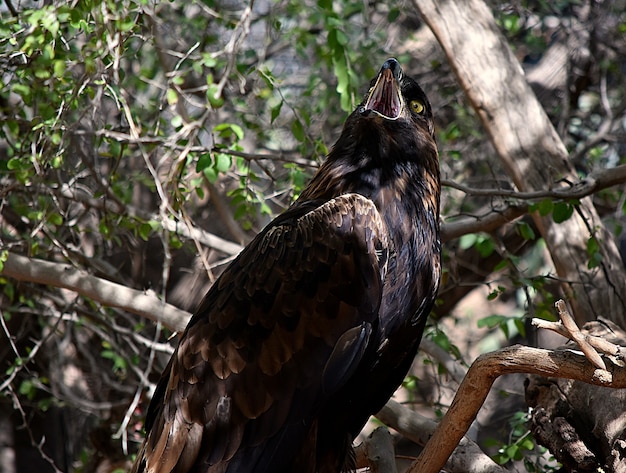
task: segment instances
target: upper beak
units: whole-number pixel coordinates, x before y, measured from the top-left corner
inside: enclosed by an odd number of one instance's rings
[[[390,57],[383,65],[378,75],[375,85],[371,88],[367,99],[364,106],[365,111],[371,110],[384,118],[391,120],[396,120],[400,116],[404,104],[400,88],[400,80],[402,72],[400,65],[396,59]]]

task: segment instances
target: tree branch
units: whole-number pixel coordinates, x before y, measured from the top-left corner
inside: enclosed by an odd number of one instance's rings
[[[523,192],[506,189],[486,189],[472,188],[456,182],[448,180],[442,180],[442,185],[448,186],[461,191],[468,195],[492,197],[504,197],[522,200],[537,200],[547,198],[553,198],[566,200],[583,198],[593,194],[603,189],[626,182],[626,165],[622,165],[607,169],[602,169],[592,172],[588,176],[565,187],[561,187],[545,190]]]
[[[488,233],[493,231],[505,224],[511,222],[524,215],[528,212],[528,205],[511,205],[493,209],[484,215],[476,216],[466,216],[450,222],[445,222],[441,227],[441,236],[442,242],[453,240],[469,233],[486,232]]]
[[[393,443],[393,439],[389,431],[386,427],[381,426],[375,429],[362,444],[355,449],[356,459],[356,466],[358,469],[363,468],[368,468],[370,473],[397,473],[397,469],[395,459],[395,451]]]
[[[420,415],[408,408],[390,399],[385,406],[375,415],[378,419],[401,434],[405,437],[419,445],[426,445],[438,426],[437,422]],[[479,446],[467,437],[463,437],[446,464],[446,471],[453,473],[466,473],[470,471],[474,473],[505,473],[507,470],[497,464],[487,455],[483,452]]]
[[[235,255],[239,253],[243,247],[240,245],[224,239],[195,226],[166,218],[162,218],[158,215],[145,212],[135,207],[128,205],[122,205],[114,201],[97,199],[90,196],[86,193],[72,188],[65,183],[57,188],[51,188],[55,195],[78,202],[87,207],[115,213],[121,213],[130,217],[140,219],[146,222],[152,220],[159,222],[164,228],[171,232],[189,239],[196,240],[208,247],[213,248],[228,255]]]
[[[626,388],[626,368],[618,366],[611,361],[606,371],[597,369],[586,357],[570,350],[548,350],[515,345],[479,357],[472,365],[458,391],[449,410],[422,453],[406,473],[438,473],[469,428],[495,380],[501,375],[515,373],[524,373],[577,380],[596,385],[614,388]]]
[[[598,353],[601,353],[621,359],[626,359],[626,348],[620,346],[610,342],[603,337],[588,334],[581,331],[576,324],[568,310],[564,301],[560,300],[555,303],[561,320],[556,322],[551,322],[541,319],[533,318],[531,322],[536,327],[553,331],[577,343],[585,355],[597,368],[606,370],[606,365]]]
[[[110,307],[122,309],[153,321],[160,321],[169,328],[175,331],[183,331],[190,317],[189,313],[170,304],[160,301],[156,295],[128,288],[122,285],[98,278],[70,265],[29,258],[10,252],[0,274],[21,281],[33,282],[71,290]]]

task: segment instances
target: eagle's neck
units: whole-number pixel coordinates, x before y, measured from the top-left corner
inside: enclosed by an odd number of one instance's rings
[[[372,200],[385,219],[397,245],[401,245],[410,236],[420,237],[414,233],[422,233],[421,238],[428,238],[428,234],[438,237],[439,228],[440,180],[437,150],[433,141],[418,148],[412,145],[409,152],[403,149],[389,149],[386,156],[375,155],[365,146],[352,146],[348,149],[339,148],[340,140],[299,198],[298,201],[327,200],[348,193],[358,193]]]
[[[353,146],[348,149],[341,147],[341,138],[309,185],[298,200],[327,200],[346,193],[358,193],[372,200],[385,220],[396,253],[387,284],[394,287],[387,288],[394,297],[384,298],[380,316],[385,320],[383,331],[385,337],[402,332],[410,338],[412,330],[405,329],[414,326],[420,337],[424,321],[434,301],[428,298],[437,292],[440,275],[440,254],[441,248],[439,232],[440,180],[437,147],[432,139],[419,144],[410,143],[401,149],[388,147],[384,156],[371,152],[371,146]]]

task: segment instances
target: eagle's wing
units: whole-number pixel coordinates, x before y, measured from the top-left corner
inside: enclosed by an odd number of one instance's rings
[[[278,471],[282,460],[275,455],[279,447],[293,454],[310,429],[317,410],[353,373],[367,348],[372,331],[377,329],[377,317],[386,265],[391,251],[384,223],[372,201],[356,194],[347,194],[324,203],[310,202],[297,205],[278,218],[251,242],[211,288],[186,330],[158,386],[146,420],[147,438],[141,453],[146,471],[157,473],[194,471],[223,472],[227,471],[250,472]]]

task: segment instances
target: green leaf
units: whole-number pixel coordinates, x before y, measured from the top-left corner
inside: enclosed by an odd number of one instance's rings
[[[202,153],[198,158],[196,165],[196,172],[200,172],[211,166],[213,162],[212,158],[211,153]]]
[[[526,335],[526,326],[525,321],[521,318],[514,318],[513,321],[514,324],[520,334],[525,337]]]
[[[236,141],[242,140],[244,136],[244,132],[240,125],[230,123],[220,123],[213,128],[213,131],[218,133],[220,137],[225,138],[229,138],[234,135],[236,137]]]
[[[219,91],[218,85],[213,83],[208,86],[206,94],[208,99],[211,106],[216,109],[222,107],[224,103],[224,100]]]
[[[18,95],[21,96],[23,101],[28,105],[30,105],[32,98],[32,91],[31,87],[24,84],[17,83],[19,84],[12,85],[12,91]]]
[[[232,162],[232,157],[223,153],[217,153],[215,163],[215,169],[219,172],[226,172],[230,169]]]
[[[546,216],[550,214],[552,212],[553,208],[553,201],[550,199],[545,199],[536,204],[536,207],[539,212],[541,216]]]
[[[564,202],[555,202],[554,205],[552,216],[554,223],[561,223],[569,219],[572,215],[574,211],[574,206],[568,203]]]
[[[588,239],[587,244],[587,251],[589,258],[587,266],[590,269],[600,266],[603,258],[600,250],[600,246],[598,240],[593,236]]]
[[[170,106],[176,105],[178,102],[178,94],[174,89],[170,88],[168,88],[166,93],[166,97],[167,101]]]
[[[66,64],[65,60],[55,60],[54,63],[53,68],[53,72],[55,77],[63,77],[64,74],[66,70]]]
[[[442,348],[447,351],[449,351],[452,344],[451,343],[448,337],[443,331],[439,330],[437,330],[432,336],[432,341]]]
[[[217,181],[218,175],[217,170],[213,167],[211,166],[206,168],[202,171],[207,179],[210,181],[208,182],[214,183]]]
[[[508,322],[509,317],[502,315],[498,315],[495,314],[482,318],[477,321],[477,328],[487,328],[491,329]]]
[[[479,239],[476,245],[476,248],[482,257],[487,257],[491,255],[495,249],[495,245],[493,241],[490,237],[486,236]]]
[[[400,9],[397,7],[391,7],[387,15],[387,19],[388,23],[392,23],[399,17],[400,13]]]
[[[152,226],[148,223],[144,223],[140,225],[138,229],[138,233],[140,237],[142,240],[147,241],[152,231]]]
[[[477,234],[464,234],[459,240],[459,245],[460,249],[466,250],[472,247],[476,242],[478,237]]]
[[[535,239],[535,234],[531,226],[527,223],[522,221],[523,222],[518,222],[517,227],[519,231],[521,236],[526,240],[531,241]]]
[[[235,124],[231,124],[230,127],[233,132],[237,137],[238,140],[242,140],[244,137],[244,132],[240,125]]]
[[[21,159],[17,157],[12,157],[7,163],[7,169],[12,170],[18,170],[22,168],[22,159]]]
[[[3,271],[5,262],[8,260],[8,254],[9,256],[8,250],[2,250],[4,251],[0,251],[0,273]]]
[[[336,31],[335,29],[337,43],[342,46],[344,46],[348,43],[349,39],[348,38],[344,32],[338,29]]]
[[[296,140],[300,141],[298,142],[303,142],[305,139],[305,131],[303,126],[300,120],[296,119],[293,123],[291,129],[292,132]]]
[[[59,226],[63,224],[63,217],[59,214],[55,212],[56,213],[51,213],[47,218],[48,222],[54,225]]]
[[[527,450],[533,450],[535,446],[533,441],[531,437],[527,436],[520,440],[519,444],[520,448]]]
[[[271,108],[271,123],[273,124],[276,119],[279,115],[282,107],[283,105],[283,100],[281,100],[278,104]]]
[[[510,262],[506,259],[503,259],[494,267],[493,271],[496,272],[501,270],[507,267],[509,263]]]

